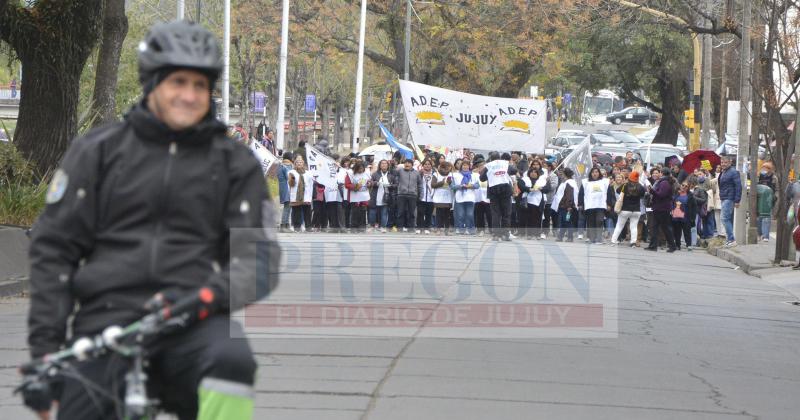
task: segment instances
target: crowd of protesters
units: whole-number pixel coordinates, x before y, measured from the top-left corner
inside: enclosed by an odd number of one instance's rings
[[[617,245],[622,243],[652,251],[662,248],[669,252],[689,250],[716,236],[725,237],[725,246],[737,246],[733,225],[733,214],[742,197],[741,177],[728,157],[723,157],[719,166],[686,172],[677,158],[645,168],[631,153],[604,164],[594,159],[586,177],[577,177],[573,169],[561,166],[552,158],[518,152],[508,153],[490,152],[486,156],[465,150],[463,158],[450,163],[444,155],[426,151],[423,159],[405,159],[397,152],[392,159],[373,161],[370,156],[332,156],[339,164],[336,187],[327,187],[316,182],[306,168],[304,147],[293,152],[284,152],[277,176],[283,212],[280,228],[281,232],[403,232],[428,235],[490,235],[494,241],[508,241],[518,238],[542,240],[551,237],[558,241],[584,240],[589,243]],[[759,178],[758,200],[759,240],[768,241],[774,198],[774,183],[771,164],[765,163]]]

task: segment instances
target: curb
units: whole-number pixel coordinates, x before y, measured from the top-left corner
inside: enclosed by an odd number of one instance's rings
[[[748,261],[746,257],[735,248],[715,248],[707,251],[712,255],[729,262],[737,266],[745,273],[785,290],[800,301],[800,275],[795,271],[787,268],[795,263],[791,261],[785,261],[780,265],[775,265],[771,263],[752,263]]]
[[[0,298],[18,296],[29,293],[29,280],[26,278],[22,278],[18,279],[12,279],[0,282]]]

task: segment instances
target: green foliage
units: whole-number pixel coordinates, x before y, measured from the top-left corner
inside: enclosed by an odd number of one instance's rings
[[[30,226],[41,211],[44,206],[44,199],[48,187],[46,180],[37,180],[34,176],[33,165],[21,155],[13,144],[0,143],[0,224],[5,224],[25,226]]]
[[[640,22],[633,24],[626,22],[614,23],[604,18],[599,18],[589,25],[575,32],[575,36],[567,45],[576,59],[567,66],[568,74],[586,89],[595,91],[606,87],[618,87],[629,92],[644,91],[645,96],[660,100],[659,81],[684,79],[691,69],[693,49],[689,36],[676,32],[665,26]]]

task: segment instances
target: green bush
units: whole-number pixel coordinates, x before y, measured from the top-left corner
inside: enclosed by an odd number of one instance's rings
[[[16,149],[12,144],[0,143],[0,224],[5,224],[23,226],[30,226],[44,207],[46,194],[48,187],[46,178],[41,180],[36,179],[32,165]]]

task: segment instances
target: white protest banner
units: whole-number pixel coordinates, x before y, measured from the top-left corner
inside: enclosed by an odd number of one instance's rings
[[[333,159],[323,154],[318,150],[312,146],[306,144],[306,157],[308,169],[314,178],[316,182],[332,189],[338,188],[336,177],[338,170],[338,165]]]
[[[414,141],[418,144],[445,146],[460,148],[506,151],[519,150],[532,153],[545,153],[546,105],[544,100],[490,97],[471,94],[439,88],[418,83],[400,80],[400,88],[407,121]]]
[[[257,141],[253,141],[250,147],[252,151],[261,164],[262,168],[264,174],[267,174],[270,168],[274,163],[278,161],[278,158],[271,153],[267,148],[262,145]]]

